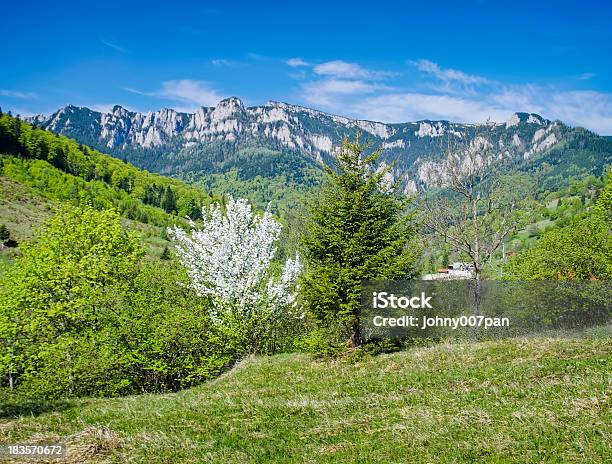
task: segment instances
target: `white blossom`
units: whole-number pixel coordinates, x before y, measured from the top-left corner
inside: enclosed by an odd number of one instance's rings
[[[192,286],[199,295],[211,297],[216,304],[211,315],[215,320],[223,319],[221,312],[236,308],[244,316],[249,316],[258,308],[264,306],[276,314],[294,305],[296,301],[295,282],[303,267],[298,254],[294,259],[288,258],[279,277],[272,276],[271,264],[276,251],[276,243],[280,235],[281,227],[268,210],[262,215],[255,214],[247,200],[229,198],[224,212],[219,204],[212,204],[208,210],[203,209],[203,224],[199,229],[193,221],[189,222],[192,229],[189,233],[176,225],[167,230],[175,245],[179,259],[188,272]]]

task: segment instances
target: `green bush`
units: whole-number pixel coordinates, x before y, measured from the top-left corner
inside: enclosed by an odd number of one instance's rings
[[[217,375],[236,360],[236,351],[231,341],[213,325],[208,315],[209,309],[209,300],[197,297],[189,287],[186,272],[174,261],[148,261],[141,264],[141,270],[125,293],[113,324],[125,362],[125,379],[130,381],[130,391],[169,391],[193,385]]]
[[[10,232],[6,226],[5,224],[0,224],[0,244],[1,244],[6,241],[9,240],[10,236]]]
[[[305,333],[295,341],[295,345],[298,350],[314,355],[316,358],[337,357],[347,352],[348,346],[345,335],[350,328],[341,321],[337,321],[335,325],[330,324],[326,325],[318,325]]]
[[[123,288],[136,274],[137,264],[144,255],[138,237],[121,226],[119,215],[113,211],[97,211],[90,206],[75,208],[63,206],[47,222],[44,230],[35,242],[22,245],[21,252],[14,265],[3,277],[0,310],[0,333],[3,347],[0,357],[0,368],[3,380],[11,384],[31,384],[36,392],[46,396],[60,394],[75,394],[79,392],[77,373],[78,354],[83,342],[92,343],[97,341],[101,333],[105,333],[107,319],[113,312],[116,298]]]
[[[2,278],[0,301],[0,385],[12,387],[26,397],[55,398],[70,396],[111,396],[150,391],[169,391],[192,385],[217,375],[236,360],[239,351],[233,339],[210,322],[208,300],[196,296],[189,287],[186,272],[174,261],[145,261],[138,237],[121,226],[119,214],[113,211],[98,211],[90,206],[74,207],[62,206],[48,222],[36,241],[25,245],[13,268]]]

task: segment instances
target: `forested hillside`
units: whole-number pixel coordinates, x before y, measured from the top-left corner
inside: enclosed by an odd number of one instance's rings
[[[191,185],[178,180],[143,171],[120,159],[107,155],[75,141],[39,128],[3,113],[0,117],[0,174],[2,181],[3,197],[0,201],[0,223],[4,223],[18,241],[31,238],[35,227],[51,214],[55,202],[90,203],[97,208],[115,207],[133,228],[140,230],[156,253],[161,253],[167,244],[165,227],[176,222],[183,224],[186,216],[197,219],[201,216],[201,208],[217,200],[224,201],[226,193],[249,199],[257,205],[265,207],[271,200],[271,210],[283,216],[290,226],[283,231],[282,248],[295,250],[303,206],[309,193],[318,189],[323,177],[322,169],[307,159],[264,148],[243,149],[230,156],[221,156],[209,165],[196,167],[196,147],[182,155],[183,176]],[[501,165],[502,173],[510,177],[513,189],[519,189],[534,200],[521,227],[508,237],[504,250],[511,256],[531,246],[547,231],[567,225],[573,219],[585,214],[597,197],[603,185],[603,177],[588,173],[604,173],[611,152],[608,146],[612,141],[579,128],[566,133],[562,141],[524,161]],[[448,244],[435,244],[431,240],[425,253],[424,272],[430,272],[463,258],[449,248]],[[499,276],[504,254],[500,248],[489,267],[491,277]],[[519,119],[516,128],[522,135],[536,119],[529,123]]]
[[[27,186],[48,199],[78,203],[87,202],[98,208],[114,207],[126,218],[159,226],[167,225],[176,220],[171,218],[188,216],[196,220],[200,216],[202,206],[210,204],[213,198],[203,190],[187,185],[180,181],[143,171],[125,162],[103,154],[75,141],[32,126],[9,115],[1,114],[0,119],[0,175]]]
[[[121,214],[123,223],[131,229],[139,232],[148,253],[154,256],[167,256],[169,244],[165,228],[176,223],[185,225],[187,216],[196,220],[201,217],[202,209],[215,200],[224,201],[222,197],[214,197],[199,188],[188,185],[180,181],[138,169],[130,164],[99,152],[75,141],[35,127],[7,114],[0,114],[0,226],[4,227],[8,238],[2,240],[9,245],[0,247],[0,273],[12,260],[17,246],[23,242],[35,238],[36,231],[54,212],[58,204],[66,202],[76,205],[89,204],[98,209],[114,208]]]

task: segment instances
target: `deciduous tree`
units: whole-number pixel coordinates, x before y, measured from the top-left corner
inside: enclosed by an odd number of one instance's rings
[[[270,317],[276,320],[285,318],[296,301],[295,283],[302,268],[299,256],[288,258],[277,276],[274,270],[273,262],[277,249],[277,242],[282,228],[268,210],[261,215],[256,214],[247,200],[230,197],[224,211],[219,203],[211,205],[208,210],[204,209],[201,227],[191,221],[192,231],[186,231],[177,226],[168,229],[168,233],[174,242],[179,259],[188,271],[192,286],[200,296],[212,298],[211,318],[221,324],[234,325],[237,330],[255,330],[259,320]],[[251,337],[251,349],[257,341]]]
[[[465,142],[470,139],[465,135],[459,138],[449,135],[443,151],[443,161],[437,174],[437,186],[440,190],[434,194],[425,193],[423,222],[426,228],[445,243],[449,244],[473,266],[473,275],[475,282],[475,311],[479,310],[482,276],[485,267],[510,233],[514,231],[523,219],[525,207],[519,209],[518,204],[526,202],[526,192],[518,184],[525,180],[520,176],[502,176],[496,169],[503,156],[494,136],[494,127],[488,124],[481,127],[470,142]]]

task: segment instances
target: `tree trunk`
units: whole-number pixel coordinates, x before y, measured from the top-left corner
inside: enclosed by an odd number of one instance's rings
[[[474,301],[474,305],[473,307],[475,315],[480,315],[481,303],[482,287],[482,283],[481,272],[479,269],[475,269],[475,278]]]
[[[482,283],[481,273],[480,269],[475,269],[475,281],[474,292],[473,313],[475,316],[479,316],[481,312]],[[474,327],[475,335],[476,340],[480,340],[482,328],[478,326]]]
[[[73,394],[75,389],[74,380],[72,372],[73,368],[73,363],[70,349],[68,346],[66,353],[66,359],[68,367],[69,392],[71,396]]]
[[[351,336],[349,340],[349,344],[351,348],[355,348],[360,346],[362,341],[361,340],[360,320],[359,317],[356,317],[353,322]]]

